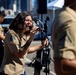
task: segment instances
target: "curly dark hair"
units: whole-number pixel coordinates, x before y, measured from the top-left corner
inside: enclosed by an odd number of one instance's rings
[[[12,22],[9,27],[9,29],[11,29],[15,31],[16,32],[18,32],[19,30],[19,32],[23,30],[24,28],[24,23],[25,19],[27,16],[31,16],[32,20],[33,19],[32,15],[28,12],[22,12],[18,14]]]

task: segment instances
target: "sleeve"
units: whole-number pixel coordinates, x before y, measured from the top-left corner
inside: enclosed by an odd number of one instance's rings
[[[7,34],[5,38],[5,45],[8,46],[11,52],[13,53],[15,51],[19,51],[19,43],[18,39],[14,34],[8,33]],[[8,45],[6,45],[6,44],[7,44]]]
[[[57,48],[56,46],[57,51],[56,51],[59,57],[64,58],[71,59],[75,59],[76,57],[76,22],[72,21],[68,23],[64,25],[62,25],[64,26],[59,29],[62,30],[58,33],[58,37],[56,38],[60,38],[56,41],[58,41],[57,44]]]

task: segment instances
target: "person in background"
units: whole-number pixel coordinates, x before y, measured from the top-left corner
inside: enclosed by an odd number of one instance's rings
[[[42,49],[41,49],[36,52],[36,56],[33,61],[35,60],[34,65],[33,63],[34,67],[34,75],[40,75],[41,73],[42,68],[45,63],[46,65],[45,60],[47,63],[46,58],[45,56],[45,58],[43,57],[44,49],[43,47]],[[49,17],[47,16],[43,25],[44,25],[44,31],[40,33],[42,34],[40,36],[42,37],[40,38],[41,44],[43,42],[45,38],[48,39],[49,42],[48,36],[47,33],[48,32],[47,29],[47,21],[49,21]],[[39,21],[35,19],[34,20],[37,25],[38,25]],[[45,61],[43,61],[44,58]],[[48,44],[48,46],[49,46],[49,45]],[[45,49],[46,49],[46,48],[45,47]],[[31,63],[30,62],[30,64],[31,64]],[[46,69],[46,66],[45,67]]]
[[[3,61],[1,66],[1,70],[0,70],[2,74],[3,75],[23,75],[24,73],[24,67],[25,63],[24,62],[24,58],[26,58],[26,55],[29,53],[35,52],[36,51],[42,48],[43,48],[48,45],[48,41],[46,38],[45,40],[42,44],[35,46],[32,47],[30,46],[34,38],[34,35],[38,32],[37,28],[38,28],[37,26],[33,26],[33,20],[32,15],[28,12],[22,12],[18,14],[12,22],[10,26],[9,25],[9,30],[6,35],[5,37],[4,44],[4,56]]]
[[[55,19],[52,25],[52,30],[51,34],[53,47],[54,53],[54,57],[55,71],[57,75],[76,75],[76,0],[64,0],[65,2],[63,9],[60,13]]]
[[[5,39],[4,32],[3,27],[2,29],[1,23],[3,22],[5,15],[4,11],[0,11],[0,67],[3,59],[4,51],[3,40]]]

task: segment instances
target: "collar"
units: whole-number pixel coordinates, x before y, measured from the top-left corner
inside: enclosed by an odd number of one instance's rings
[[[76,12],[72,9],[70,7],[66,7],[65,10],[68,12],[76,19]]]

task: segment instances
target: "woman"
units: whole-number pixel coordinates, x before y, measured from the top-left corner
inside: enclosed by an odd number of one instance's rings
[[[4,47],[5,45],[4,50],[4,56],[1,68],[1,72],[8,75],[23,75],[24,71],[24,57],[28,54],[26,53],[30,53],[38,50],[48,45],[48,40],[46,39],[43,44],[37,46],[31,47],[30,46],[30,45],[34,38],[34,35],[38,32],[37,28],[38,28],[37,26],[33,26],[33,22],[32,21],[33,19],[30,13],[26,12],[22,12],[18,14],[11,24],[9,28],[9,30],[6,35],[5,37],[5,41],[3,42],[5,42]]]

